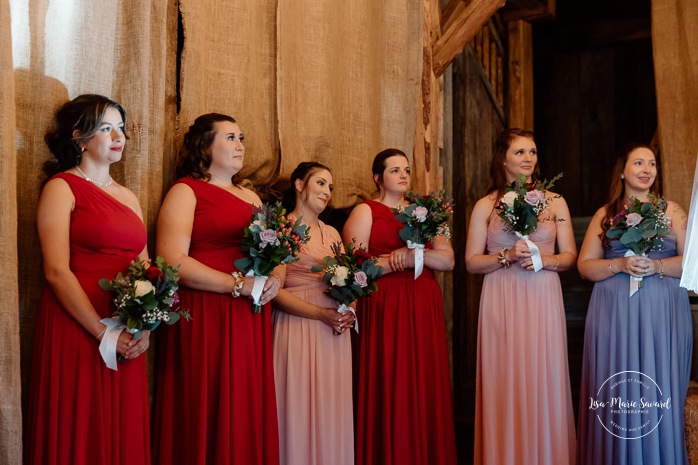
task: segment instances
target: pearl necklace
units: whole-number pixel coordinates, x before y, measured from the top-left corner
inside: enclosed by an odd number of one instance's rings
[[[110,175],[108,181],[104,182],[99,182],[90,178],[76,165],[75,167],[76,169],[85,180],[89,182],[94,184],[99,187],[107,187],[111,185],[113,181],[113,179]]]

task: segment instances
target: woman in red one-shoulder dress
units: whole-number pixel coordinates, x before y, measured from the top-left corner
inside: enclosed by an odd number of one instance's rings
[[[153,455],[154,462],[164,465],[243,464],[277,465],[279,460],[279,448],[272,351],[271,307],[265,304],[277,295],[284,271],[279,268],[266,282],[261,299],[262,313],[253,313],[250,295],[254,279],[230,275],[235,271],[234,260],[244,257],[240,246],[244,228],[249,225],[253,207],[262,203],[255,193],[240,186],[237,174],[244,164],[243,137],[235,120],[227,115],[212,113],[198,117],[185,136],[177,167],[178,182],[168,192],[159,215],[157,231],[157,250],[170,264],[180,264],[180,296],[182,308],[190,312],[193,320],[164,329],[158,345],[159,356]]]
[[[149,332],[145,331],[141,340],[136,342],[128,332],[120,332],[115,350],[127,360],[119,363],[117,372],[107,368],[100,355],[99,346],[107,328],[100,320],[111,316],[114,310],[110,293],[101,289],[97,282],[102,278],[112,279],[118,272],[126,272],[131,259],[147,259],[146,233],[138,200],[130,190],[113,181],[109,173],[110,164],[120,160],[126,139],[125,128],[126,113],[118,103],[100,95],[81,95],[62,106],[56,115],[56,128],[46,135],[46,141],[55,159],[46,163],[45,171],[49,178],[42,191],[38,206],[37,223],[47,281],[37,314],[25,444],[25,464],[49,465],[137,465],[150,463],[148,395],[144,352],[149,346]]]
[[[354,350],[355,420],[355,460],[360,465],[436,465],[457,463],[445,325],[441,290],[431,270],[451,270],[454,264],[453,250],[447,239],[438,236],[424,255],[424,272],[414,280],[414,254],[398,236],[403,225],[391,210],[409,204],[405,198],[410,182],[410,165],[404,153],[395,149],[387,149],[375,156],[372,175],[380,193],[379,199],[366,201],[354,208],[343,229],[343,238],[346,243],[354,238],[376,256],[384,271],[378,282],[379,290],[367,298],[360,299],[357,310],[360,329]]]

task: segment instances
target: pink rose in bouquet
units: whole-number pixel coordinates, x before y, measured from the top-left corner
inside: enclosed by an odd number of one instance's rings
[[[536,189],[527,192],[524,197],[524,201],[530,205],[535,206],[540,205],[545,203],[545,195],[543,191]]]

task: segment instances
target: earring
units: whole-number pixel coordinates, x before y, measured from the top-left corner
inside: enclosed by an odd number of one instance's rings
[[[621,174],[621,180],[624,180],[625,178],[623,174]]]
[[[81,147],[81,153],[82,153],[87,150],[86,149],[85,147]]]

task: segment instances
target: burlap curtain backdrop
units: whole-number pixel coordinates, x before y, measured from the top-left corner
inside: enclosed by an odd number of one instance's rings
[[[0,0],[0,265],[0,287],[2,294],[0,304],[0,464],[21,464],[22,455],[21,431],[20,348],[18,302],[17,209],[16,181],[17,177],[17,160],[15,154],[15,123],[14,84],[12,64],[11,31],[8,26],[10,9],[8,0]]]
[[[112,172],[116,180],[133,189],[141,201],[152,247],[155,221],[163,194],[172,180],[173,160],[184,131],[197,115],[213,111],[228,113],[238,119],[246,138],[247,158],[243,174],[261,190],[287,176],[299,161],[314,159],[330,165],[335,172],[335,207],[346,207],[373,192],[369,163],[377,151],[390,145],[413,153],[417,99],[420,86],[422,0],[335,0],[320,2],[305,0],[63,0],[0,0],[0,259],[0,284],[3,296],[0,307],[0,464],[21,464],[22,407],[20,385],[26,393],[31,357],[35,312],[43,282],[35,219],[42,165],[49,155],[42,138],[58,105],[84,92],[102,93],[122,103],[128,112],[130,137],[123,160]],[[183,50],[178,57],[178,10],[183,24]],[[180,57],[179,89],[176,74]]]
[[[411,156],[414,144],[417,104],[420,89],[422,41],[422,3],[409,0],[353,0],[342,2],[326,2],[311,0],[278,0],[278,91],[279,131],[282,149],[281,174],[288,176],[298,163],[305,160],[317,160],[333,169],[334,185],[340,188],[333,193],[333,204],[339,208],[353,205],[374,191],[371,170],[371,160],[380,150],[390,147],[400,148]]]
[[[652,39],[658,114],[659,136],[662,163],[664,192],[668,198],[677,202],[688,211],[694,172],[698,155],[698,30],[695,26],[698,22],[698,2],[691,0],[652,0]]]

